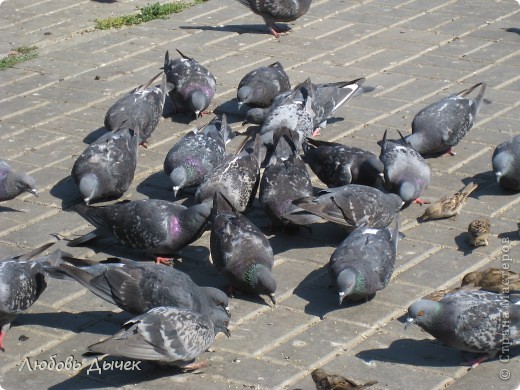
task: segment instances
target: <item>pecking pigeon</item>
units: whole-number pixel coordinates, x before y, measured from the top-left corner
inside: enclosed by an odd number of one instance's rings
[[[520,191],[520,134],[497,146],[494,151],[492,158],[492,166],[498,182],[503,188],[516,191]]]
[[[37,196],[35,181],[32,177],[25,173],[21,174],[14,172],[6,161],[0,159],[0,202],[13,199],[24,192],[29,192]]]

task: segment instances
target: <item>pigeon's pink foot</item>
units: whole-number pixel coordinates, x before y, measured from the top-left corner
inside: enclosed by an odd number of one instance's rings
[[[173,258],[157,257],[156,256],[155,263],[156,264],[163,264],[168,266],[172,266],[174,258],[173,260]]]
[[[280,39],[281,33],[277,31],[273,28],[270,28],[270,31],[273,36],[278,39],[279,37]]]
[[[481,363],[489,359],[489,356],[485,355],[483,356],[481,356],[475,359],[465,363],[463,364],[466,365],[471,366],[472,370],[473,369],[479,366],[480,364]]]
[[[451,146],[443,155],[444,156],[448,155],[455,156],[456,154],[456,153]]]
[[[4,331],[0,331],[0,350],[3,352],[5,352],[4,343],[3,345],[3,340],[6,334],[6,332]]]
[[[146,141],[144,141],[139,144],[144,147],[146,149],[148,149],[148,142]]]
[[[319,127],[317,128],[313,131],[311,135],[312,137],[316,137],[316,136],[320,135],[320,129]]]
[[[207,367],[208,367],[208,362],[206,361],[200,361],[202,362],[195,363],[195,362],[182,367],[183,370],[186,371],[193,371]]]
[[[420,198],[416,198],[412,203],[415,203],[421,205],[421,206],[425,204],[430,204],[430,201],[427,201]]]

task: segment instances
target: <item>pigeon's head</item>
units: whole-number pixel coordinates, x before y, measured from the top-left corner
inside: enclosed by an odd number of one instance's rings
[[[18,174],[15,180],[15,185],[20,193],[25,192],[29,192],[36,196],[38,195],[38,193],[36,189],[36,184],[34,179],[29,175],[24,173],[25,174]]]
[[[196,118],[199,118],[202,114],[203,110],[207,108],[209,104],[208,100],[205,94],[199,91],[195,91],[190,94],[190,95],[187,100],[187,102],[189,109],[195,113]]]
[[[172,188],[174,193],[174,196],[176,199],[177,193],[182,187],[183,189],[187,179],[186,175],[186,171],[184,167],[177,167],[171,172],[170,176],[173,186]]]
[[[337,276],[336,283],[338,291],[339,301],[339,305],[341,305],[344,299],[353,292],[356,286],[357,278],[356,273],[351,269],[348,268],[341,271]]]
[[[231,334],[228,328],[229,324],[229,318],[225,311],[220,308],[216,308],[211,310],[208,314],[209,319],[213,323],[215,335],[221,332],[225,334],[229,338]]]
[[[384,165],[380,159],[375,156],[368,158],[362,162],[359,168],[358,180],[360,184],[373,185],[383,178]]]
[[[422,328],[430,328],[435,321],[435,315],[439,312],[441,308],[441,303],[429,300],[420,300],[413,303],[408,309],[408,315],[407,322],[405,326],[405,329],[412,324],[416,323]]]
[[[263,123],[265,120],[267,116],[267,110],[262,108],[254,108],[247,111],[245,121],[244,119],[243,125],[246,124],[255,124],[259,125]]]
[[[239,112],[241,108],[244,103],[247,104],[250,100],[253,94],[253,89],[249,86],[242,86],[242,87],[238,89],[237,94],[238,108]]]
[[[92,200],[96,197],[99,186],[99,182],[98,177],[92,174],[83,176],[80,180],[79,187],[80,192],[83,197],[86,204],[89,205]]]
[[[231,317],[229,306],[229,298],[224,292],[219,289],[211,287],[204,287],[206,294],[211,305],[215,306],[224,310],[229,317]]]
[[[275,290],[276,292],[277,285],[276,281],[272,275],[269,269],[263,265],[259,264],[255,264],[247,271],[245,279],[248,285],[255,291],[261,294],[269,295],[273,304],[276,305]]]

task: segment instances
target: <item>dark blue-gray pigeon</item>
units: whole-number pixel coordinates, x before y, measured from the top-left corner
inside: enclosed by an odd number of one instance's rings
[[[211,209],[211,205],[205,204],[199,204],[188,207],[167,201],[155,199],[145,199],[133,201],[125,201],[114,204],[98,207],[86,206],[82,204],[76,204],[73,209],[89,222],[96,227],[94,231],[70,241],[67,246],[78,246],[96,238],[104,238],[111,237],[116,239],[121,244],[127,247],[141,250],[154,255],[172,255],[181,249],[190,244],[200,237],[204,231]],[[166,259],[157,257],[157,262],[162,262]]]
[[[184,188],[199,185],[207,174],[212,171],[224,160],[226,149],[226,144],[235,136],[233,131],[227,123],[226,115],[224,113],[220,121],[217,116],[205,126],[199,130],[190,132],[176,143],[170,150],[167,155],[164,162],[164,171],[170,178],[173,185],[174,196],[176,196],[178,191]]]
[[[384,165],[384,173],[385,185],[387,189],[399,195],[406,204],[412,202],[421,204],[428,203],[420,198],[430,183],[431,173],[430,167],[424,159],[403,137],[400,132],[401,142],[398,142],[386,139],[387,131],[385,130],[381,146],[380,158]]]
[[[385,193],[375,188],[363,185],[352,184],[341,187],[326,189],[319,192],[316,197],[302,199],[295,202],[298,208],[282,217],[300,225],[329,221],[344,226],[348,231],[352,231],[362,223],[366,223],[366,227],[383,228],[390,224],[403,205],[403,201],[397,194]]]
[[[312,0],[279,0],[275,1],[271,0],[236,0],[250,8],[252,12],[262,17],[271,34],[277,38],[284,32],[290,31],[290,29],[283,29],[279,26],[275,22],[291,22],[296,20],[305,14],[306,14],[310,7]]]
[[[114,131],[123,128],[129,128],[139,133],[139,145],[148,146],[148,140],[157,126],[162,116],[166,93],[166,75],[160,72],[146,84],[139,87],[134,91],[120,99],[110,107],[105,116],[104,124],[106,129],[110,131]],[[150,87],[150,85],[161,73],[162,79],[160,87]]]
[[[228,321],[224,319],[212,322],[206,315],[188,310],[162,306],[155,308],[124,323],[121,330],[109,338],[88,347],[89,352],[99,354],[106,354],[134,359],[160,362],[173,366],[177,366],[187,371],[205,367],[206,363],[194,363],[195,359],[213,344],[217,332],[223,332],[229,336]]]
[[[170,60],[168,50],[165,55],[164,70],[168,82],[174,87],[168,92],[174,107],[174,112],[193,112],[196,119],[203,114],[211,102],[216,90],[216,80],[212,73],[194,59],[186,56],[177,50],[182,58]]]
[[[238,110],[244,103],[250,107],[270,107],[274,98],[278,95],[291,89],[289,78],[280,62],[276,62],[268,66],[263,66],[255,69],[244,76],[238,86],[237,92]]]
[[[252,205],[259,184],[260,176],[260,137],[257,135],[252,147],[246,147],[239,151],[234,155],[229,155],[211,172],[207,174],[195,193],[195,200],[200,203],[205,203],[211,206],[213,200],[214,194],[218,192],[224,195],[232,204],[234,208],[242,213],[247,207]]]
[[[321,181],[329,187],[338,187],[352,183],[372,186],[377,187],[380,182],[383,178],[384,165],[375,154],[362,149],[333,142],[324,141],[308,138],[304,145],[305,161]]]
[[[344,300],[350,301],[369,300],[379,291],[386,287],[393,273],[399,237],[399,217],[397,213],[394,230],[387,228],[379,229],[362,226],[353,231],[338,247],[331,256],[328,266],[329,275],[337,289],[340,306]]]
[[[479,111],[483,100],[484,93],[486,89],[486,83],[479,83],[456,94],[451,95],[427,106],[417,113],[412,122],[412,134],[407,136],[406,140],[422,155],[428,154],[447,153],[454,155],[453,149],[470,130]],[[477,96],[474,100],[466,97],[479,86],[481,87]]]
[[[428,300],[420,300],[413,303],[408,309],[407,327],[415,322],[424,330],[443,343],[460,350],[487,354],[472,361],[474,367],[483,361],[496,355],[503,347],[506,339],[508,348],[520,345],[520,301],[508,300],[509,296],[486,291],[462,290],[445,295],[439,302]]]
[[[4,160],[0,160],[0,202],[13,199],[24,192],[29,192],[37,196],[37,193],[35,181],[32,177],[25,173],[18,173],[14,172],[8,163]]]
[[[492,166],[498,182],[503,188],[516,191],[520,191],[520,134],[511,139],[502,143],[495,148],[492,158]]]
[[[277,284],[271,272],[274,264],[274,258],[271,246],[265,235],[248,219],[236,211],[226,198],[217,192],[214,196],[211,218],[210,250],[213,264],[230,281],[230,290],[237,289],[243,292],[253,294],[264,294],[269,296],[276,305],[275,294]]]
[[[137,163],[138,147],[138,133],[128,128],[121,128],[115,131],[104,134],[85,149],[75,162],[72,169],[71,175],[75,183],[79,186],[79,190],[84,200],[87,205],[99,200],[120,198],[128,188],[133,180]]]

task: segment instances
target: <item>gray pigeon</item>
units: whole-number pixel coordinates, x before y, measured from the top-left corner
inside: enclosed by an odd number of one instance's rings
[[[129,128],[139,133],[139,144],[146,147],[149,139],[157,126],[161,118],[165,101],[166,91],[166,75],[162,73],[162,79],[160,87],[150,87],[150,85],[161,73],[159,73],[146,84],[137,88],[136,90],[120,99],[110,107],[105,116],[104,124],[106,129],[110,131],[114,131],[123,128]]]
[[[146,313],[138,316],[123,324],[122,329],[112,337],[88,347],[88,351],[92,353],[106,354],[135,359],[161,362],[169,365],[181,367],[185,370],[194,370],[205,366],[205,364],[193,363],[196,358],[211,346],[218,332],[224,332],[229,338],[228,322],[225,318],[214,323],[205,315],[187,310],[170,307],[158,307],[150,310]]]
[[[250,107],[270,107],[274,98],[278,95],[291,89],[289,78],[280,62],[276,62],[268,66],[259,67],[248,73],[243,77],[238,86],[237,93],[238,107],[239,111],[243,104],[247,104]]]
[[[422,204],[427,203],[420,198],[430,183],[431,171],[429,165],[424,159],[403,137],[400,132],[401,142],[386,140],[387,130],[385,131],[381,145],[380,158],[384,165],[384,171],[385,185],[387,189],[399,195],[406,204],[412,202]]]
[[[407,142],[416,149],[421,155],[440,153],[448,153],[455,156],[452,148],[457,145],[460,141],[470,130],[478,113],[483,100],[484,93],[486,88],[486,83],[479,83],[456,94],[451,95],[424,108],[415,115],[412,124],[412,134],[406,137]],[[479,86],[481,87],[476,99],[470,99],[466,97],[468,95]]]
[[[362,185],[352,184],[320,191],[317,197],[302,199],[294,203],[300,207],[282,217],[297,224],[304,225],[329,221],[346,227],[348,231],[352,231],[363,223],[368,227],[377,228],[384,228],[390,224],[403,205],[403,201],[397,194],[385,193],[375,188]]]
[[[520,191],[520,134],[497,146],[494,151],[492,159],[493,170],[496,176],[498,182],[503,188],[516,191]]]
[[[46,279],[47,273],[44,268],[45,265],[56,265],[61,259],[61,251],[57,250],[46,256],[39,256],[53,244],[47,244],[32,251],[27,254],[11,258],[0,260],[0,350],[5,351],[3,341],[6,334],[17,315],[26,310],[34,304],[47,287]]]
[[[253,147],[247,147],[240,151],[234,155],[227,156],[222,163],[211,172],[207,174],[195,193],[195,200],[200,203],[205,203],[211,205],[215,193],[219,192],[225,196],[239,212],[243,212],[247,207],[252,205],[259,184],[260,176],[260,138],[256,135]]]
[[[177,50],[182,58],[173,60],[170,60],[168,50],[165,55],[164,71],[166,75],[168,83],[173,84],[173,89],[170,90],[169,95],[173,103],[175,112],[193,112],[196,118],[202,115],[211,102],[216,90],[216,80],[212,73],[194,59],[186,56]]]
[[[73,166],[71,174],[74,181],[79,187],[80,192],[87,205],[95,201],[109,198],[112,199],[121,197],[129,187],[133,179],[137,163],[138,147],[138,134],[127,128],[122,128],[112,132],[106,133],[87,147],[83,153],[77,158]]]
[[[21,174],[14,172],[6,161],[0,159],[0,202],[13,199],[24,192],[29,192],[37,196],[35,181],[32,177],[25,173]]]
[[[372,186],[376,187],[383,177],[384,166],[377,156],[370,152],[362,149],[337,143],[317,140],[309,138],[304,145],[305,161],[320,180],[329,187],[338,187],[352,183]]]
[[[243,292],[254,294],[268,294],[274,304],[276,304],[275,295],[276,281],[271,273],[274,262],[273,252],[270,244],[265,235],[252,223],[245,217],[236,211],[228,201],[218,193],[215,192],[211,217],[210,251],[213,263],[218,270],[230,281],[230,290],[237,289]]]
[[[345,298],[350,301],[368,300],[375,296],[376,292],[385,288],[389,281],[393,272],[396,257],[399,234],[399,215],[397,215],[393,232],[389,228],[379,229],[371,228],[364,226],[358,228],[347,237],[332,254],[328,267],[329,274],[338,291],[340,306]]]
[[[462,290],[445,295],[439,302],[428,300],[418,300],[408,308],[408,317],[406,326],[416,323],[424,330],[443,343],[452,347],[465,351],[480,353],[488,354],[472,362],[474,367],[488,358],[493,356],[504,347],[504,336],[508,341],[508,348],[520,345],[520,306],[519,302],[514,303],[509,301],[507,295],[484,291]]]
[[[229,315],[228,297],[225,293],[218,289],[211,287],[200,287],[185,273],[174,268],[124,259],[117,259],[119,262],[100,263],[85,267],[78,267],[67,262],[60,263],[55,271],[61,272],[74,279],[102,299],[117,306],[123,310],[133,314],[142,314],[155,307],[168,306],[190,310],[208,315],[214,308],[221,308]]]
[[[294,131],[284,128],[278,132],[275,142],[274,151],[268,164],[264,171],[260,182],[259,195],[259,200],[264,210],[271,220],[274,228],[287,226],[291,223],[287,220],[281,217],[297,208],[293,203],[295,200],[312,196],[313,192],[313,187],[306,166],[297,153],[297,136]],[[287,157],[286,149],[290,149]]]
[[[252,12],[262,17],[271,34],[278,38],[280,37],[281,33],[290,31],[290,27],[288,30],[276,25],[276,22],[291,22],[296,20],[305,14],[306,14],[310,7],[312,0],[279,0],[275,1],[271,0],[236,0],[250,8]]]
[[[141,250],[156,255],[171,255],[193,242],[201,236],[205,229],[210,212],[211,206],[206,204],[200,204],[189,207],[162,200],[152,199],[125,201],[105,206],[95,207],[76,204],[73,209],[89,222],[97,228],[93,231],[69,242],[67,246],[77,246],[97,238],[113,237],[124,246]],[[164,262],[164,258],[158,257],[156,262]]]
[[[216,117],[200,130],[195,132],[193,131],[189,133],[181,139],[171,148],[166,157],[164,163],[164,171],[172,180],[174,197],[180,189],[199,185],[207,174],[212,171],[224,160],[226,150],[226,144],[235,136],[233,131],[227,123],[226,115],[224,113],[221,120]]]

